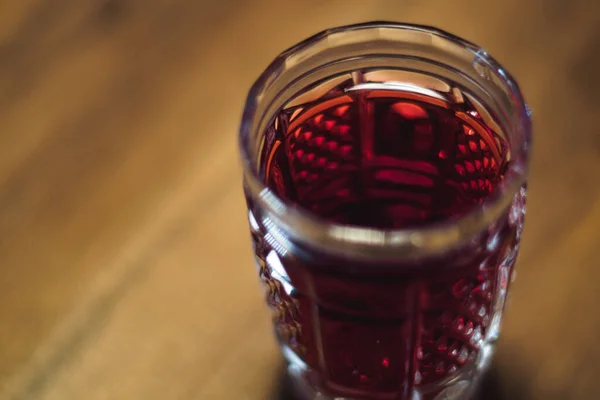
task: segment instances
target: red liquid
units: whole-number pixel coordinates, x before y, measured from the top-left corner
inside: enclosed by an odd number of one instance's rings
[[[307,365],[309,381],[334,396],[405,399],[412,390],[420,388],[432,398],[439,390],[426,385],[460,373],[463,367],[476,362],[482,348],[494,340],[522,227],[524,188],[507,215],[464,247],[438,257],[413,263],[362,264],[358,261],[332,257],[304,247],[301,252],[280,250],[260,221],[260,210],[255,210],[249,198],[255,248],[280,341]],[[261,169],[265,182],[279,197],[330,222],[384,229],[412,228],[460,217],[484,201],[501,181],[510,157],[505,136],[477,99],[435,78],[403,72],[381,70],[336,77],[293,99],[276,118],[266,134]]]

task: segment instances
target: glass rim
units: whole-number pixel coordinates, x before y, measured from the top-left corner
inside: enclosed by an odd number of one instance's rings
[[[322,31],[300,42],[279,54],[252,85],[245,104],[239,135],[239,148],[243,164],[244,181],[251,198],[268,213],[266,224],[275,239],[291,246],[290,239],[328,253],[333,253],[360,259],[404,258],[444,252],[463,244],[499,218],[512,202],[514,196],[526,181],[528,144],[531,136],[531,126],[530,113],[516,82],[503,66],[480,47],[468,41],[439,29],[423,25],[378,21],[336,27]],[[425,224],[421,227],[393,229],[389,230],[333,223],[287,201],[280,198],[262,182],[248,145],[248,140],[252,134],[254,117],[262,118],[256,112],[258,94],[267,88],[273,75],[283,67],[288,56],[308,49],[329,35],[373,28],[388,28],[428,33],[450,41],[467,49],[484,61],[498,75],[509,90],[516,111],[517,129],[521,130],[524,140],[517,146],[510,145],[513,160],[525,160],[519,166],[517,162],[511,164],[502,183],[502,191],[498,188],[479,205],[473,207],[465,214],[455,219],[449,219]]]

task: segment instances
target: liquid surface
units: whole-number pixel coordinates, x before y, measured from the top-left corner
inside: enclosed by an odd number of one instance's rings
[[[276,242],[259,206],[248,196],[250,226],[260,275],[265,287],[277,334],[292,372],[309,387],[332,398],[419,400],[462,398],[469,389],[469,377],[488,352],[496,336],[523,225],[525,188],[517,194],[509,211],[468,244],[440,257],[420,260],[417,266],[399,260],[382,274],[377,263],[362,264],[355,260],[323,255],[307,247],[302,256]],[[510,157],[504,134],[478,100],[437,78],[402,71],[376,70],[335,77],[300,94],[282,109],[266,132],[259,168],[266,184],[284,200],[331,222],[387,229],[412,227],[457,218],[483,202],[501,181]]]
[[[460,216],[484,201],[502,178],[507,163],[508,145],[498,126],[490,126],[492,121],[475,99],[435,78],[398,71],[373,71],[341,76],[321,84],[293,100],[278,116],[267,134],[268,141],[263,154],[262,172],[268,185],[278,196],[334,223],[388,229],[412,227]]]

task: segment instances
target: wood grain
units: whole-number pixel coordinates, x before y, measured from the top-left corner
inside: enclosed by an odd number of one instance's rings
[[[518,276],[486,399],[595,399],[600,397],[600,352],[596,339],[600,331],[600,258],[597,252],[600,242],[600,105],[600,6],[590,1],[506,1],[495,4],[471,0],[307,1],[65,0],[23,0],[18,2],[0,1],[0,307],[0,399],[274,399],[278,394],[280,362],[251,263],[235,138],[245,94],[253,80],[279,51],[318,31],[332,26],[377,19],[406,21],[438,26],[484,46],[517,77],[534,112],[535,132],[527,224],[518,265]]]

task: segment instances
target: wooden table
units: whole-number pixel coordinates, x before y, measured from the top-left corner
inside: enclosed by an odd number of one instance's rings
[[[155,0],[0,0],[0,327],[0,399],[240,399],[255,400],[285,398],[279,391],[281,365],[251,259],[236,151],[236,134],[244,98],[250,84],[280,50],[326,27],[382,18],[436,25],[482,45],[518,77],[535,117],[535,138],[528,204],[528,220],[519,261],[518,276],[486,399],[600,399],[600,256],[600,96],[600,7],[596,1],[506,0],[501,2],[422,0],[359,1]]]

